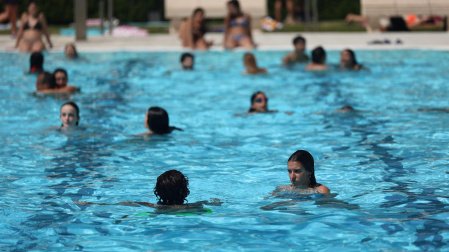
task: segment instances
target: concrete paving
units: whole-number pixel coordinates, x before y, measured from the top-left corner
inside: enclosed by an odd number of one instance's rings
[[[328,32],[326,33],[301,33],[307,40],[307,48],[311,49],[316,46],[321,45],[326,49],[337,50],[348,48],[360,50],[365,49],[412,49],[449,50],[449,33],[443,32],[423,32],[401,33],[334,33]],[[76,42],[78,50],[82,52],[97,51],[180,51],[187,50],[181,47],[179,39],[175,35],[163,34],[151,34],[146,37],[117,37],[103,36],[89,37],[87,41],[80,41]],[[294,33],[255,33],[254,38],[260,50],[288,50],[292,49],[291,41],[298,34]],[[54,45],[53,51],[62,51],[65,44],[69,42],[74,42],[74,37],[68,36],[53,35],[51,38]],[[13,48],[15,41],[11,36],[3,35],[0,38],[0,51],[15,51]],[[214,41],[216,45],[211,50],[223,50],[222,43],[223,37],[223,33],[208,33],[205,37]],[[369,42],[376,41],[382,41],[389,40],[391,44],[381,44],[373,45]],[[397,39],[402,42],[397,44]]]

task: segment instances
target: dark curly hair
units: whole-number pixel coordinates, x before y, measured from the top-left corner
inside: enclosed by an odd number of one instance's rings
[[[188,178],[180,172],[176,170],[169,170],[160,175],[157,179],[157,183],[154,189],[154,194],[158,200],[158,204],[163,205],[179,205],[183,204],[190,192],[188,188]]]

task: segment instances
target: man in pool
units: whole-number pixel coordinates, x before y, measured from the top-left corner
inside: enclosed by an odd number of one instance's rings
[[[306,65],[306,70],[311,71],[320,71],[329,70],[329,67],[325,65],[326,59],[326,53],[323,47],[319,46],[320,47],[316,47],[312,52],[312,62]]]
[[[283,64],[306,63],[305,62],[309,61],[309,57],[304,53],[306,46],[306,42],[305,38],[301,36],[298,36],[294,38],[293,43],[295,50],[295,51],[288,54],[283,58]]]
[[[194,62],[194,55],[190,53],[183,53],[181,56],[180,61],[183,69],[186,70],[193,70]]]

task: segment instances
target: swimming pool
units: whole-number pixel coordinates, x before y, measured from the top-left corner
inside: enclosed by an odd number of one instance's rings
[[[202,250],[223,251],[246,250],[281,251],[292,250],[357,251],[449,250],[448,141],[449,114],[441,112],[420,112],[419,108],[448,108],[449,52],[409,50],[405,51],[356,51],[360,62],[369,68],[370,72],[348,72],[308,73],[299,68],[286,69],[278,65],[285,51],[255,51],[259,66],[269,68],[269,75],[241,76],[243,52],[196,52],[196,69],[192,72],[179,71],[179,52],[147,52],[85,53],[79,62],[65,60],[61,54],[47,52],[44,68],[52,70],[63,65],[69,72],[69,83],[82,88],[82,92],[68,97],[37,96],[32,94],[36,76],[24,74],[28,66],[28,54],[1,53],[1,141],[3,148],[0,158],[0,247],[5,250],[93,251],[178,250]],[[169,169],[178,169],[190,178],[189,203],[218,197],[224,203],[220,206],[207,206],[213,213],[189,216],[161,214],[137,215],[154,209],[127,206],[77,205],[73,201],[112,203],[130,200],[157,202],[152,192],[157,176]],[[315,158],[317,180],[330,188],[333,195],[327,197],[287,194],[282,197],[268,197],[276,186],[289,184],[286,168],[287,158],[298,149],[307,149]],[[151,106],[161,106],[168,111],[172,125],[185,129],[167,136],[128,137],[143,132],[144,112]],[[77,102],[81,110],[80,125],[86,128],[68,135],[46,128],[59,125],[59,106],[69,99]],[[281,111],[276,114],[262,114],[240,117],[233,115],[247,111],[251,93],[263,90],[270,99],[269,108]],[[345,104],[364,112],[348,114],[331,113]],[[328,52],[329,64],[337,64],[340,52]]]

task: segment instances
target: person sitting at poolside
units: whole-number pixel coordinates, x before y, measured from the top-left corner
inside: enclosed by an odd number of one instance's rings
[[[247,13],[243,13],[237,0],[232,0],[227,3],[228,13],[225,18],[224,43],[224,47],[227,49],[233,49],[240,46],[246,49],[252,49],[256,46],[253,41],[251,30],[251,16]]]
[[[30,68],[29,73],[39,73],[43,71],[44,56],[43,55],[41,52],[35,52],[31,54],[30,59]]]
[[[204,37],[207,30],[205,25],[204,18],[204,11],[202,8],[198,8],[193,11],[192,16],[186,20],[182,22],[180,27],[179,34],[179,38],[181,39],[183,47],[187,47],[193,49],[207,50],[214,42],[207,42]]]
[[[316,47],[312,52],[312,62],[306,65],[306,70],[311,71],[318,71],[329,70],[329,67],[325,65],[326,59],[326,53],[324,49],[320,46],[318,47]]]
[[[295,51],[288,54],[283,58],[283,64],[287,64],[302,63],[309,61],[309,57],[304,53],[306,45],[306,41],[302,36],[298,36],[294,38],[293,43],[295,50]]]
[[[27,13],[23,13],[21,19],[21,26],[18,33],[15,48],[19,48],[20,51],[27,51],[39,52],[45,49],[45,45],[41,38],[43,33],[45,36],[51,49],[53,46],[49,34],[47,27],[47,23],[45,17],[43,13],[39,13],[37,4],[34,0],[29,2]]]
[[[67,43],[69,44],[66,44],[64,49],[64,53],[66,57],[66,58],[71,59],[76,59],[78,58],[78,54],[76,49],[75,44],[71,43]]]
[[[73,102],[67,102],[61,106],[60,113],[60,119],[62,124],[60,128],[62,130],[74,129],[78,126],[80,118],[80,112],[79,108],[77,104]]]
[[[194,62],[194,55],[190,53],[183,53],[181,56],[180,61],[183,69],[186,70],[193,70]]]
[[[358,64],[357,60],[356,59],[355,54],[352,50],[348,49],[346,49],[341,52],[340,63],[340,68],[344,70],[359,70],[363,69],[362,65]]]
[[[298,150],[290,156],[289,160],[288,158],[287,168],[290,180],[292,184],[287,186],[281,186],[276,189],[278,191],[297,191],[307,193],[330,193],[329,188],[324,185],[317,183],[314,172],[314,160],[312,155],[308,151],[302,150]]]
[[[158,176],[157,180],[156,185],[153,191],[158,201],[157,204],[150,203],[144,202],[128,201],[116,203],[115,205],[138,206],[145,206],[154,208],[171,209],[176,209],[197,208],[202,207],[203,204],[212,205],[221,205],[222,203],[217,199],[213,199],[210,203],[207,201],[202,201],[191,204],[186,204],[188,195],[190,194],[189,185],[189,181],[187,177],[179,171],[175,170],[169,170]],[[86,202],[74,202],[75,204],[84,205],[90,205],[96,203]],[[110,205],[108,204],[100,203],[97,205]]]
[[[267,69],[258,67],[257,64],[255,57],[252,53],[245,53],[243,58],[243,62],[246,69],[247,70],[242,73],[245,74],[251,74],[266,73],[268,72]]]
[[[177,130],[181,131],[183,130],[175,127],[170,127],[169,124],[169,118],[168,114],[163,108],[157,107],[151,107],[147,110],[146,115],[144,121],[144,127],[150,130],[146,132],[138,135],[168,134],[175,130]]]

